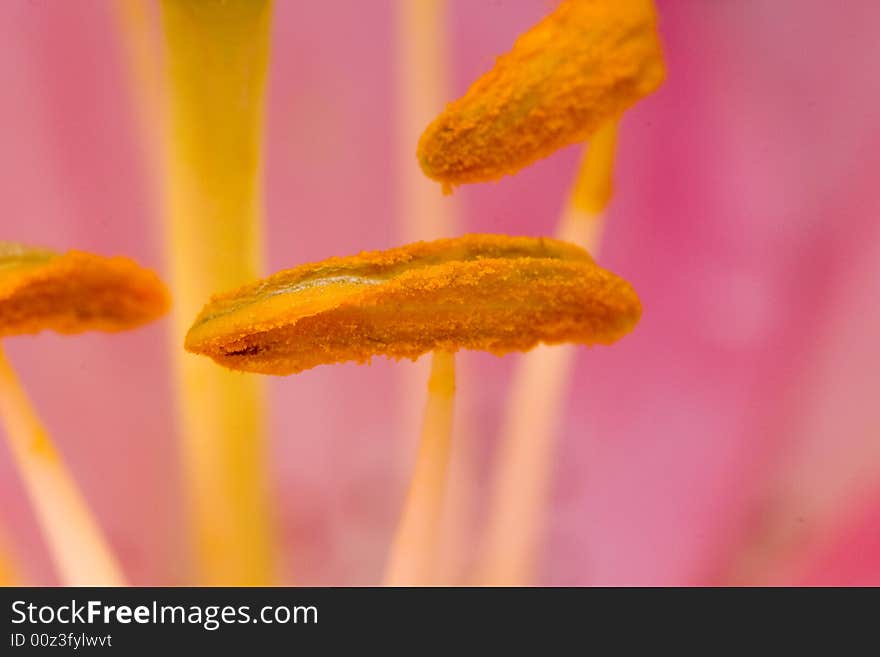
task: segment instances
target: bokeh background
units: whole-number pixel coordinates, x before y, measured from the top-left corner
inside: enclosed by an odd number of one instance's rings
[[[819,584],[880,584],[880,133],[880,3],[854,0],[842,8],[821,0],[659,0],[658,8],[670,75],[661,90],[628,113],[622,123],[616,182],[601,263],[634,283],[645,312],[636,332],[612,348],[580,349],[566,408],[539,583],[560,585]],[[118,1],[6,0],[0,6],[0,239],[131,256],[163,272],[161,199],[149,126],[159,121],[133,75],[131,44],[124,43]],[[265,185],[269,271],[332,255],[392,246],[401,240],[398,109],[395,99],[394,1],[388,0],[276,1],[268,97]],[[128,334],[61,337],[50,334],[8,340],[4,346],[135,584],[187,582],[184,500],[171,382],[169,321]],[[377,362],[370,366],[324,367],[270,383],[272,475],[282,583],[346,585],[378,583],[411,465],[415,439],[400,432],[407,364]],[[573,175],[580,149],[573,147],[499,183],[461,188],[452,197],[464,231],[551,235]],[[453,94],[461,94],[520,33],[554,6],[552,0],[449,0],[449,76]],[[470,523],[475,552],[507,386],[517,357],[465,356],[460,376],[459,421],[474,461]],[[26,584],[57,582],[22,487],[4,447],[0,452],[0,533]],[[159,38],[158,22],[152,21],[144,42]]]

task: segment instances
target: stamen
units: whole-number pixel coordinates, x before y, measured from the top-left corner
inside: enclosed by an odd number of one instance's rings
[[[537,561],[549,499],[561,416],[576,353],[571,345],[551,349],[541,346],[524,356],[515,373],[502,427],[497,472],[491,497],[486,542],[477,583],[491,585],[526,586],[535,584]],[[617,127],[614,121],[602,127],[591,141],[582,163],[570,198],[561,218],[557,233],[561,238],[576,241],[594,252],[598,249],[604,221],[603,213],[610,196]]]
[[[439,354],[465,348],[501,353],[532,348],[538,343],[580,342],[585,344],[612,343],[632,329],[641,314],[638,300],[630,285],[596,265],[585,250],[558,240],[491,235],[469,235],[303,265],[213,298],[197,318],[186,338],[186,349],[208,356],[228,368],[270,374],[293,374],[318,365],[352,360],[364,362],[377,355],[412,359],[428,352]],[[429,577],[435,544],[422,541],[435,540],[447,466],[451,421],[452,355],[434,358],[434,371],[417,470],[388,571],[389,582],[424,582]],[[323,281],[321,285],[302,285],[302,281]]]
[[[398,217],[402,242],[443,238],[458,234],[457,199],[439,194],[436,185],[425,177],[417,166],[414,148],[424,127],[444,106],[449,95],[449,3],[445,0],[396,0],[394,10],[396,54],[395,59],[395,105],[400,119],[395,121],[397,144]],[[418,436],[423,423],[425,382],[430,374],[428,358],[411,363],[402,363],[399,369],[399,418],[402,460],[409,461],[417,447],[412,439]]]
[[[154,320],[167,312],[170,304],[169,295],[164,285],[155,273],[124,257],[110,258],[74,250],[61,255],[42,249],[36,249],[7,243],[0,248],[0,337],[49,330],[69,334],[92,330],[116,332],[131,329]]]
[[[44,249],[36,249],[9,243],[0,243],[0,337],[51,330],[68,334],[92,330],[115,332],[134,328],[157,318],[167,312],[169,301],[167,290],[155,273],[124,257],[108,258],[75,250],[61,255]],[[123,585],[124,581],[119,567],[86,503],[31,406],[11,367],[0,349],[0,409],[12,453],[63,581],[73,585]]]
[[[637,297],[629,284],[596,265],[586,251],[567,243],[551,239],[469,234],[463,237],[409,245],[394,249],[303,265],[214,298],[204,308],[187,335],[185,346],[191,352],[206,355],[230,369],[280,375],[296,373],[323,364],[348,361],[366,362],[376,355],[413,359],[436,350],[478,349],[498,354],[531,349],[540,342],[612,343],[632,329],[641,313]],[[302,287],[299,283],[332,271],[326,285]],[[262,347],[256,353],[246,348],[255,345]],[[295,292],[274,293],[289,288]]]
[[[665,73],[652,0],[563,0],[554,12],[518,38],[510,52],[498,58],[493,69],[475,82],[463,97],[450,103],[442,114],[425,129],[418,146],[419,162],[427,175],[445,186],[494,180],[513,173],[567,145],[587,140],[604,122],[611,120],[662,84]]]

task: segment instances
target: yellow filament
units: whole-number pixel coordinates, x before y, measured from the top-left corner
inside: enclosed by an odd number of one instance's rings
[[[515,375],[502,427],[498,467],[490,504],[484,556],[478,575],[479,584],[506,586],[525,586],[534,584],[546,510],[550,494],[559,422],[576,351],[570,344],[551,347],[540,346],[523,356]],[[605,208],[610,198],[617,126],[616,121],[605,124],[594,136],[584,157],[571,194],[557,229],[557,238],[579,244],[596,256],[599,249]]]
[[[126,584],[122,571],[87,503],[40,422],[5,355],[0,349],[0,409],[11,453],[36,513],[37,519],[63,584],[71,586],[122,586]]]
[[[443,107],[448,96],[448,83],[445,63],[447,59],[446,0],[396,0],[394,8],[396,56],[395,103],[398,110],[397,131],[397,209],[403,243],[448,237],[455,233],[453,198],[439,194],[435,184],[424,176],[416,163],[415,147],[424,125]],[[424,383],[428,373],[427,358],[400,364],[400,431],[407,439],[403,442],[404,452],[409,460],[421,419]]]
[[[173,331],[186,468],[196,535],[198,582],[209,585],[253,585],[270,583],[273,577],[271,529],[267,491],[262,387],[256,377],[225,371],[205,360],[184,352],[180,343],[192,318],[214,291],[235,287],[257,277],[261,271],[261,148],[271,15],[270,0],[227,0],[221,3],[198,0],[162,0],[163,20],[166,41],[169,91],[167,151],[167,245],[175,302]]]
[[[422,435],[413,476],[399,524],[393,542],[384,580],[386,586],[421,586],[435,584],[437,549],[452,441],[452,428],[455,382],[455,369],[454,354],[443,351],[433,353]]]
[[[395,15],[396,20],[397,64],[396,96],[400,119],[398,123],[398,153],[400,189],[399,211],[402,218],[403,243],[449,237],[456,231],[453,197],[439,195],[436,185],[426,178],[417,165],[416,145],[425,124],[443,108],[448,97],[448,82],[445,64],[447,60],[446,0],[397,0]]]
[[[612,192],[613,167],[617,140],[617,121],[611,121],[601,126],[593,136],[585,152],[572,193],[569,205],[580,213],[583,221],[588,222],[601,214],[610,200]],[[595,247],[595,244],[580,244],[586,248]]]
[[[452,236],[459,232],[457,217],[457,199],[451,195],[439,194],[435,184],[424,176],[416,163],[416,144],[425,125],[444,107],[450,91],[447,67],[449,37],[447,27],[447,0],[397,0],[395,9],[397,54],[396,103],[400,115],[397,122],[399,182],[398,214],[401,219],[401,233],[404,243]],[[428,359],[421,359],[415,362],[402,362],[398,365],[401,375],[401,435],[407,437],[403,444],[408,461],[415,446],[413,438],[417,436],[423,402],[424,381],[428,375]],[[443,529],[443,541],[437,560],[456,561],[463,542],[461,524],[466,508],[457,504],[462,498],[460,481],[450,480],[446,512],[448,520]],[[455,442],[452,457],[453,466],[467,456],[460,441]],[[460,468],[467,469],[466,462]]]

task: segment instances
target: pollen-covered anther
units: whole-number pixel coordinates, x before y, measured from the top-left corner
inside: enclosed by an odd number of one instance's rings
[[[154,320],[167,312],[170,302],[169,292],[156,274],[125,257],[106,257],[79,251],[71,251],[61,254],[11,243],[0,243],[0,337],[51,330],[67,335],[92,330],[116,332],[131,329]]]
[[[563,0],[555,11],[518,38],[511,51],[497,59],[495,66],[472,85],[464,96],[448,104],[444,112],[427,127],[418,144],[418,160],[427,176],[443,183],[446,189],[453,185],[494,180],[513,173],[567,145],[585,141],[605,122],[611,120],[662,84],[665,70],[652,0]]]
[[[632,329],[640,317],[640,303],[630,284],[596,265],[585,250],[558,240],[494,235],[469,235],[460,238],[421,242],[393,249],[328,260],[287,270],[232,292],[215,296],[201,312],[186,337],[185,347],[232,369],[271,374],[291,374],[323,364],[347,361],[367,362],[374,356],[414,359],[431,351],[483,350],[498,354],[531,349],[538,343],[612,343]]]

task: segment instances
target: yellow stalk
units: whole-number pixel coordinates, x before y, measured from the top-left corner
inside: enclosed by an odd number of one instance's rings
[[[393,542],[384,582],[388,586],[419,586],[437,584],[435,563],[451,447],[455,381],[455,357],[451,352],[437,351],[433,355],[422,434],[413,476],[399,524]]]
[[[397,0],[396,11],[397,72],[396,89],[399,112],[398,130],[400,205],[404,243],[450,237],[456,229],[453,211],[453,198],[438,193],[437,185],[423,175],[417,164],[416,145],[423,128],[445,105],[448,96],[447,59],[446,0]]]
[[[404,243],[448,237],[457,234],[456,201],[452,196],[440,194],[436,184],[424,176],[417,165],[416,146],[424,126],[444,107],[449,96],[447,15],[448,3],[444,0],[397,0],[395,10],[396,58],[396,104],[399,114],[396,123],[398,131],[398,212],[401,219],[401,232]],[[423,383],[428,374],[427,362],[421,360],[415,363],[402,363],[401,423],[403,436],[409,437],[417,434],[423,398]],[[459,550],[461,541],[463,510],[455,502],[462,499],[462,492],[455,482],[450,481],[450,504],[447,510],[442,543],[439,547],[438,561],[451,559],[456,562],[456,555],[446,553]],[[456,462],[466,458],[467,454],[456,447],[451,459]],[[414,445],[409,439],[404,444],[408,461]],[[438,572],[444,566],[439,562],[432,570]]]
[[[448,96],[448,82],[446,78],[446,0],[397,0],[394,13],[397,52],[395,58],[396,71],[395,100],[399,115],[395,124],[397,128],[397,169],[398,191],[397,207],[403,243],[450,237],[456,232],[453,199],[438,192],[437,185],[423,175],[417,164],[416,145],[424,125],[443,107]],[[423,383],[428,373],[427,362],[420,360],[414,363],[401,363],[402,380],[401,421],[402,435],[408,437],[417,435],[423,398]],[[414,445],[407,439],[405,449],[408,458]]]
[[[98,523],[30,403],[3,351],[0,348],[0,408],[10,450],[37,516],[38,521],[62,583],[71,586],[122,586],[126,584],[122,571],[103,535]]]
[[[182,338],[196,314],[213,293],[238,286],[257,277],[262,269],[261,152],[271,16],[270,0],[227,0],[223,2],[196,0],[162,0],[162,12],[166,43],[169,93],[167,151],[167,246],[175,301],[173,343],[177,371],[186,471],[194,521],[199,583],[211,585],[255,585],[273,582],[272,534],[267,491],[263,389],[257,377],[227,371],[183,351]]]
[[[525,586],[534,584],[545,513],[551,491],[552,474],[555,463],[556,441],[565,397],[576,351],[571,345],[549,347],[541,346],[523,356],[515,374],[502,428],[497,472],[490,502],[484,557],[478,576],[479,584],[507,586]],[[605,125],[595,133],[585,154],[574,186],[557,228],[557,237],[580,244],[595,256],[600,244],[605,207],[610,199],[617,126],[616,120]]]

